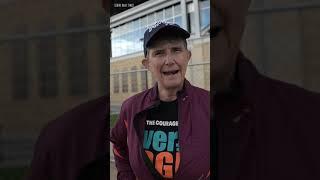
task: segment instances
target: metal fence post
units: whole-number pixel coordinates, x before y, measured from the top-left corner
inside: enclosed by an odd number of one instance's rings
[[[146,89],[148,89],[148,71],[146,69],[145,73],[146,79]]]

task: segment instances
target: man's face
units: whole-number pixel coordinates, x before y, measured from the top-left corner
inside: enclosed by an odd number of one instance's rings
[[[149,70],[158,82],[158,86],[160,90],[165,89],[163,90],[176,89],[181,89],[185,78],[186,69],[191,56],[191,52],[186,48],[183,40],[176,39],[174,40],[156,40],[153,44],[148,50],[147,57],[143,61],[144,66]]]

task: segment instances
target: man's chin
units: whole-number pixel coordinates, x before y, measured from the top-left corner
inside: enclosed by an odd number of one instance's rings
[[[163,86],[165,89],[171,90],[175,89],[179,90],[182,86],[183,83],[181,82],[172,82],[168,83],[164,83]]]

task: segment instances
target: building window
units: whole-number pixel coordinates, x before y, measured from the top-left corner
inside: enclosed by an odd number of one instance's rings
[[[12,82],[13,80],[12,85],[13,93],[12,95],[13,99],[25,99],[28,97],[29,93],[29,74],[28,67],[29,69],[28,56],[28,48],[27,50],[28,45],[27,44],[28,42],[24,40],[19,40],[17,41],[13,41],[12,46],[12,78],[13,76]],[[26,29],[25,26],[23,26],[17,28],[17,34],[22,34],[26,33]]]
[[[180,3],[175,5],[174,6],[174,15],[176,16],[177,15],[181,15],[181,4]]]
[[[113,75],[112,74],[113,78],[113,92],[115,93],[119,93],[119,75],[117,71],[117,69]]]
[[[140,17],[141,21],[141,27],[147,27],[148,23],[147,16],[143,16],[141,19]]]
[[[155,22],[155,15],[153,12],[151,15],[150,13],[147,17],[148,21],[148,26],[152,26]]]
[[[112,29],[111,40],[112,38],[111,44],[112,42],[112,57],[116,57],[133,53],[137,52],[142,50],[143,45],[141,39],[143,36],[144,30],[141,26],[140,23],[141,19],[137,19],[129,23],[116,27]]]
[[[177,5],[167,7],[167,8],[154,12],[142,17],[136,19],[113,28],[111,36],[112,52],[112,57],[117,57],[134,53],[138,52],[143,50],[143,42],[140,40],[143,39],[144,33],[148,27],[152,25],[158,21],[163,21],[173,22],[182,25],[181,7],[180,4],[175,4]]]
[[[206,28],[208,25],[209,27],[210,21],[210,1],[208,0],[200,0],[200,21],[201,29]]]
[[[123,69],[122,76],[122,91],[123,93],[127,93],[128,91],[128,73],[127,71],[126,73],[127,69]]]
[[[57,68],[56,55],[56,38],[54,37],[48,37],[40,39],[37,45],[38,47],[38,66],[39,70],[38,74],[39,84],[39,93],[40,97],[53,97],[57,96],[58,92]]]
[[[147,71],[144,67],[143,65],[141,68],[142,71],[140,72],[141,82],[141,91],[146,90],[148,88],[147,85]]]
[[[87,33],[72,33],[74,34],[67,35],[68,43],[68,69],[69,77],[68,75],[69,85],[69,95],[75,96],[79,96],[87,95],[88,93],[88,72],[87,51]],[[77,16],[75,16],[70,19],[68,27],[71,28],[76,28],[83,27],[85,26],[84,17],[81,15]]]
[[[131,92],[136,92],[138,91],[137,80],[137,70],[136,66],[135,66],[130,69],[134,72],[131,72]]]
[[[171,6],[165,9],[165,21],[172,22],[173,22],[173,6]]]
[[[174,20],[174,23],[179,24],[177,25],[182,26],[182,19],[181,10],[181,6],[182,5],[178,4],[174,6],[174,18],[173,16]]]
[[[159,11],[158,11],[155,13],[156,15],[155,19],[158,23],[158,21],[162,21],[164,18],[164,12],[165,11],[161,10]]]

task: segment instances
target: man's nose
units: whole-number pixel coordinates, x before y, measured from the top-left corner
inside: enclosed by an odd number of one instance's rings
[[[168,65],[176,63],[175,62],[175,58],[174,60],[175,57],[171,54],[173,53],[167,53],[166,57],[165,58],[165,64]]]

